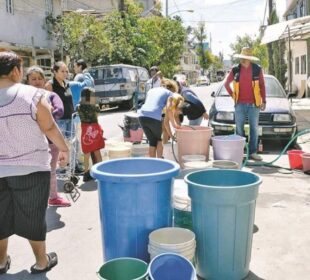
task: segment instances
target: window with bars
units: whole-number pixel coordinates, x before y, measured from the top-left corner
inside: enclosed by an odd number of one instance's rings
[[[7,13],[14,14],[14,11],[13,0],[6,0],[6,9]]]
[[[307,65],[306,55],[302,55],[301,58],[301,69],[300,74],[306,74],[306,63]]]

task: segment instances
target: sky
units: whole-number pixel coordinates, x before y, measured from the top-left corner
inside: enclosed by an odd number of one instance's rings
[[[229,59],[232,52],[229,46],[232,43],[236,42],[236,37],[249,34],[252,38],[259,35],[259,28],[264,22],[266,25],[266,20],[268,16],[268,7],[264,18],[266,4],[268,0],[161,0],[163,13],[165,15],[166,7],[166,2],[168,1],[168,15],[179,15],[182,19],[185,26],[189,26],[196,27],[200,21],[204,21],[207,33],[207,41],[211,41],[211,48],[213,53],[216,55],[223,51],[225,59]],[[278,15],[281,20],[286,7],[286,0],[275,0]],[[183,10],[194,10],[193,14]]]

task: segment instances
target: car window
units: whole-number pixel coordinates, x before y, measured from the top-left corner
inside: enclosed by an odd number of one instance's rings
[[[274,97],[285,98],[286,96],[285,92],[281,85],[275,78],[269,77],[265,77],[265,81],[266,95],[268,97]],[[229,94],[224,86],[222,86],[218,94],[218,96],[229,96]]]
[[[282,87],[280,83],[275,79],[270,77],[265,77],[265,81],[266,95],[268,97],[281,97],[281,98],[285,97],[285,92]]]
[[[150,78],[149,77],[147,70],[139,68],[138,69],[139,77],[140,81],[146,81]]]

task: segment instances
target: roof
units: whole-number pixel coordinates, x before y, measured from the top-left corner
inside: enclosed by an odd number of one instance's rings
[[[264,29],[261,44],[265,44],[276,41],[282,39],[290,37],[291,40],[302,40],[306,39],[310,37],[310,16],[304,16],[306,17],[302,17],[286,21],[271,25],[269,25]]]

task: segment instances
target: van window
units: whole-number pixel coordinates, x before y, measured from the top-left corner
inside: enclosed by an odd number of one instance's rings
[[[147,71],[144,69],[138,68],[138,72],[140,81],[147,81],[149,79],[149,75]]]

